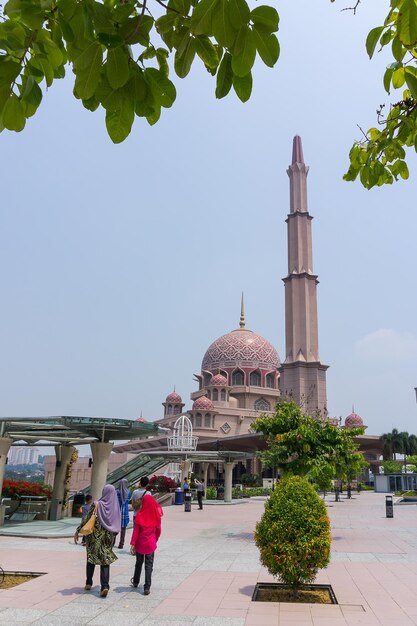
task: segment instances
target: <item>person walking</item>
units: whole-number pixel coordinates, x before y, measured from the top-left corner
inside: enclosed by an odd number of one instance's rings
[[[149,485],[149,478],[146,476],[142,476],[139,482],[139,487],[133,491],[132,496],[132,501],[131,499],[132,507],[134,512],[133,517],[134,521],[137,511],[141,508],[142,499],[145,495],[149,493],[148,489]]]
[[[196,481],[197,483],[197,498],[199,507],[199,511],[203,509],[203,499],[205,495],[205,487],[204,478],[202,478],[201,481]]]
[[[93,504],[93,500],[92,495],[88,494],[85,499],[85,503],[82,506],[82,524],[84,524],[88,513]],[[82,540],[81,544],[82,546],[86,546],[86,536],[82,536]]]
[[[101,586],[100,597],[105,598],[108,594],[109,588],[110,566],[117,558],[112,549],[114,545],[116,537],[120,530],[121,526],[121,514],[116,491],[113,485],[107,484],[103,489],[102,495],[95,505],[91,507],[86,517],[77,528],[74,535],[74,542],[77,543],[79,534],[82,527],[91,517],[95,513],[96,519],[92,533],[86,536],[86,551],[87,557],[85,590],[88,591],[92,589],[94,571],[96,565],[100,565],[100,580]]]
[[[131,496],[130,492],[128,488],[128,483],[126,479],[121,479],[119,483],[119,487],[116,491],[119,503],[121,514],[121,527],[120,532],[118,549],[122,549],[124,545],[125,536],[127,527],[129,523],[129,501]]]
[[[136,563],[133,577],[131,580],[133,587],[138,587],[140,580],[143,564],[145,568],[145,572],[144,595],[149,595],[152,579],[152,575],[154,560],[154,555],[161,532],[161,519],[163,515],[162,507],[149,492],[142,500],[142,504],[141,509],[137,512],[134,523],[134,527],[131,540],[131,554],[136,557]]]
[[[190,489],[189,483],[188,482],[188,478],[186,477],[184,478],[183,489],[184,493]]]

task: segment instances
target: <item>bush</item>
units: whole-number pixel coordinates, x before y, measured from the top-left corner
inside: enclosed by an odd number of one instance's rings
[[[319,569],[326,567],[329,563],[331,538],[330,531],[330,524],[325,505],[308,481],[297,476],[291,476],[281,480],[265,505],[265,511],[260,522],[256,525],[255,541],[260,551],[260,560],[273,576],[279,576],[282,581],[295,589],[314,580]]]
[[[240,480],[242,484],[242,485],[252,487],[258,487],[262,486],[262,477],[257,474],[245,473],[241,475]]]
[[[205,499],[210,500],[215,500],[217,496],[217,492],[215,487],[210,487],[210,486],[206,488],[205,493]]]
[[[16,495],[23,496],[47,496],[50,500],[52,493],[52,489],[49,485],[38,483],[31,483],[26,481],[8,480],[7,479],[3,481],[2,495],[5,497],[12,497]]]
[[[155,475],[150,478],[149,482],[149,486],[154,490],[163,493],[168,492],[176,488],[177,484],[175,480],[166,476],[162,475]]]

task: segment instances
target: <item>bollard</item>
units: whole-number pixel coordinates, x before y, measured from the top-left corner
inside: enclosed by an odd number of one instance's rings
[[[392,518],[394,517],[393,512],[393,496],[386,496],[386,517],[388,518]]]
[[[191,512],[191,509],[192,495],[190,490],[186,490],[184,494],[184,512]]]
[[[339,502],[339,490],[337,489],[335,489],[335,502]]]

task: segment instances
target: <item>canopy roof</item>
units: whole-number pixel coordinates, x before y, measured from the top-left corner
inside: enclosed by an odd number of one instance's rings
[[[118,418],[60,416],[52,417],[6,417],[0,418],[0,436],[12,438],[15,444],[23,445],[25,443],[29,445],[74,444],[85,444],[96,441],[107,442],[117,440],[130,440],[145,437],[156,436],[166,434],[168,430],[154,423]]]

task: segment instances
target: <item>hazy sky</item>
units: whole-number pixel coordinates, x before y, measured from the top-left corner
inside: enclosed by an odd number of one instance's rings
[[[357,183],[342,182],[351,143],[360,136],[357,123],[366,129],[376,124],[375,110],[385,99],[381,77],[387,58],[380,55],[370,63],[363,46],[368,31],[382,22],[388,1],[368,0],[360,4],[357,15],[340,11],[345,2],[296,0],[278,6],[281,17],[280,30],[281,58],[273,70],[256,65],[252,100],[243,106],[234,95],[216,102],[213,79],[198,63],[185,80],[176,79],[178,100],[153,129],[143,120],[136,121],[131,136],[122,145],[114,146],[106,135],[103,112],[90,113],[71,97],[72,74],[64,81],[56,81],[45,97],[39,113],[21,134],[1,133],[0,263],[3,306],[0,311],[0,394],[2,415],[74,415],[136,417],[141,413],[150,420],[163,416],[161,403],[174,385],[189,407],[194,373],[199,371],[205,350],[214,339],[238,326],[241,290],[245,290],[247,327],[269,339],[284,358],[284,277],[287,271],[285,218],[289,210],[288,168],[294,134],[301,134],[309,176],[309,206],[313,221],[314,268],[320,279],[318,290],[320,354],[328,369],[328,403],[330,415],[346,417],[354,406],[374,435],[396,428],[417,433],[415,389],[417,385],[416,206],[416,153],[409,153],[411,180],[368,192]]]

